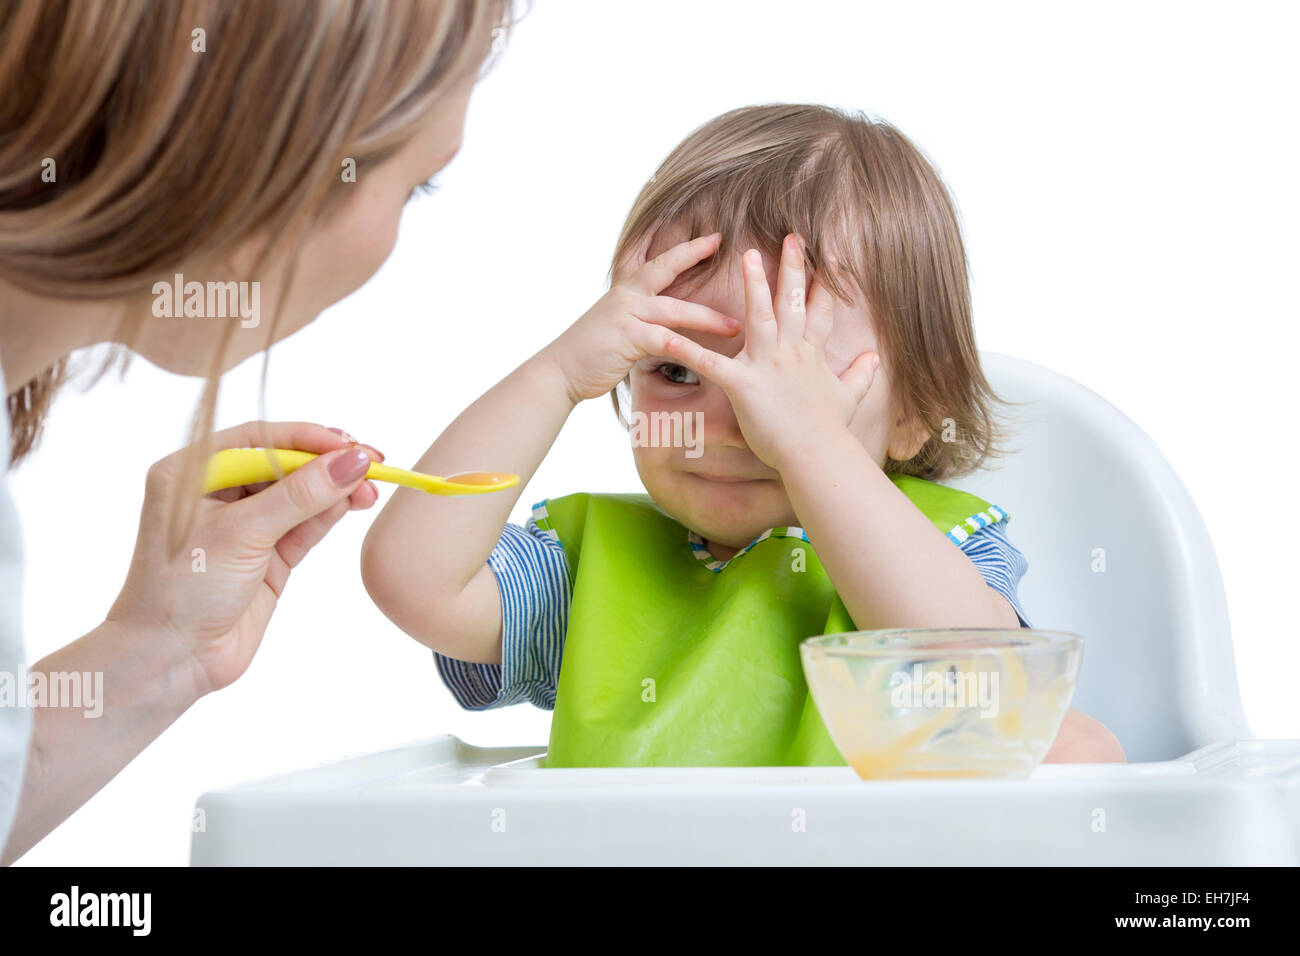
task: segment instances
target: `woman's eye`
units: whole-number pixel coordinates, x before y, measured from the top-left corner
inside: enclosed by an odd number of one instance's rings
[[[436,175],[425,182],[417,185],[413,191],[422,195],[433,195],[440,187]]]
[[[666,380],[675,384],[683,384],[688,385],[699,384],[699,380],[692,371],[681,365],[672,363],[666,363],[657,367],[656,371],[663,376]]]

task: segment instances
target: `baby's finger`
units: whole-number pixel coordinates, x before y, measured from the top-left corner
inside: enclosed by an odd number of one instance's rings
[[[778,272],[777,293],[775,301],[775,309],[778,325],[778,339],[783,344],[793,343],[804,336],[806,316],[804,258],[801,243],[795,234],[785,236]]]
[[[631,287],[647,295],[656,295],[673,283],[680,274],[710,256],[716,251],[721,240],[721,232],[707,236],[699,237],[676,245],[643,265],[628,282]]]
[[[644,321],[671,327],[711,333],[730,337],[738,333],[744,325],[740,320],[698,303],[666,296],[653,296],[644,300],[644,304],[632,314]]]
[[[824,350],[833,328],[834,322],[833,312],[835,299],[829,288],[815,276],[810,280],[807,298],[807,313],[805,319],[804,338],[818,350]]]
[[[733,376],[737,362],[732,359],[704,348],[685,336],[665,327],[651,324],[646,324],[635,327],[631,334],[635,345],[644,356],[669,358],[711,380],[725,389]]]
[[[626,250],[624,255],[614,263],[611,272],[612,283],[628,283],[638,270],[645,265],[649,249],[655,236],[654,230],[650,230],[632,247]]]
[[[757,250],[751,249],[744,254],[742,261],[746,306],[746,338],[744,348],[749,355],[756,358],[768,355],[775,349],[778,336],[777,320],[773,310],[771,296],[761,256]]]
[[[730,393],[735,386],[740,369],[739,364],[733,359],[712,351],[681,335],[670,335],[664,343],[664,349],[660,354],[673,359],[694,372],[717,385],[725,392]]]
[[[879,365],[879,354],[874,352],[864,352],[856,358],[849,368],[839,376],[840,381],[849,388],[852,397],[855,405],[860,403],[864,400],[873,384],[875,375]]]

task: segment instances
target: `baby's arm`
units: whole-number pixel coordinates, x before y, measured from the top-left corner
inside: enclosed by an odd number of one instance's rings
[[[522,490],[537,469],[574,406],[556,365],[545,350],[536,354],[466,409],[440,436],[413,467],[420,472],[445,476],[470,469],[517,473],[521,484],[505,491],[473,496],[441,497],[406,488],[398,488],[368,531],[362,551],[362,579],[375,604],[406,633],[437,651],[467,662],[501,663],[501,603],[495,579],[486,562]]]
[[[714,253],[720,236],[715,235],[680,244],[615,281],[608,293],[567,331],[466,409],[413,466],[418,471],[445,476],[469,470],[518,473],[521,483],[514,489],[477,496],[441,497],[400,487],[372,524],[362,549],[362,575],[366,588],[379,608],[405,632],[443,655],[470,662],[501,664],[502,608],[497,582],[486,561],[504,530],[511,509],[553,443],[577,402],[609,393],[641,358],[663,354],[673,327],[734,336],[742,323],[704,306],[659,295],[679,274]]]
[[[1098,762],[1126,762],[1126,755],[1120,743],[1113,733],[1102,723],[1078,710],[1072,708],[1067,712],[1053,744],[1043,762],[1079,763]]]
[[[1013,608],[1002,595],[990,587],[973,562],[900,491],[847,429],[827,437],[817,451],[808,448],[806,460],[791,459],[781,473],[793,508],[858,628],[935,627],[1019,628],[1019,621]]]

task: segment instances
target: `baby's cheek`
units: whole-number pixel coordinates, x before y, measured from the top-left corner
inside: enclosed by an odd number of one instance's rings
[[[666,449],[645,446],[637,444],[634,433],[629,435],[635,465],[643,483],[649,489],[654,485],[662,486],[670,476],[670,470],[668,466],[668,457],[665,453]]]
[[[864,401],[859,406],[849,424],[850,431],[881,467],[885,462],[891,428],[892,403],[888,393],[889,383],[879,370]]]
[[[685,492],[683,486],[687,479],[681,472],[680,461],[682,449],[638,446],[633,445],[632,451],[637,472],[646,491],[663,506],[671,509],[684,505]]]

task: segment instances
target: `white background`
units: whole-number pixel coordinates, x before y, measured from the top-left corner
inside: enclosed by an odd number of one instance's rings
[[[1085,384],[1117,405],[1151,435],[1184,479],[1207,522],[1223,568],[1245,709],[1257,737],[1300,737],[1294,682],[1300,663],[1293,606],[1297,569],[1294,522],[1297,232],[1296,17],[1290,4],[1104,3],[620,3],[539,1],[471,103],[463,152],[442,176],[443,191],[408,208],[395,254],[368,285],[272,352],[266,413],[272,420],[305,419],[343,428],[384,450],[391,464],[410,465],[463,406],[574,320],[602,293],[611,247],[634,195],[665,153],[696,125],[736,105],[801,100],[866,110],[894,122],[930,155],[956,195],[969,245],[979,346],[1033,360]],[[477,744],[545,744],[551,715],[526,705],[479,714],[460,711],[437,679],[429,652],[398,631],[371,605],[358,576],[359,545],[374,512],[353,513],[295,573],[251,670],[231,688],[202,701],[23,862],[31,864],[185,864],[190,810],[201,791],[448,731]],[[12,478],[27,545],[26,638],[32,661],[96,626],[116,596],[130,559],[147,466],[180,445],[199,387],[136,360],[124,386],[113,376],[87,394],[71,387],[57,403],[43,447]],[[515,511],[519,521],[531,501],[576,490],[638,490],[630,455],[606,400],[581,406]],[[258,417],[259,357],[226,376],[219,427]]]

